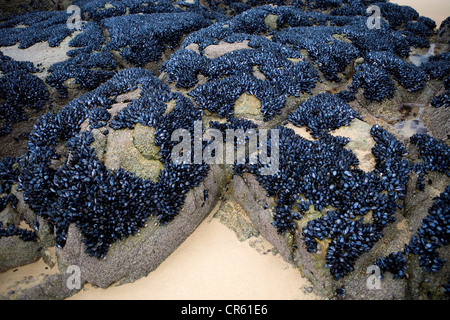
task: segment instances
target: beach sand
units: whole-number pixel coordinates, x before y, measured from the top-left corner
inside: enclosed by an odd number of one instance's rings
[[[274,255],[272,245],[260,237],[252,237],[244,241],[239,241],[235,233],[214,217],[213,213],[203,221],[190,237],[186,240],[154,271],[147,276],[132,283],[106,289],[96,288],[89,285],[69,299],[150,299],[154,300],[165,299],[175,300],[180,299],[196,300],[225,299],[242,299],[293,300],[318,299],[313,293],[308,293],[312,285],[305,279],[301,277],[300,272],[290,264],[284,261],[279,254]]]
[[[280,256],[269,242],[261,236],[254,236],[240,242],[236,233],[223,224],[215,214],[219,208],[219,203],[215,209],[183,243],[151,273],[135,282],[103,289],[87,284],[79,292],[68,299],[73,300],[229,300],[314,300],[319,299],[312,291],[312,285],[307,279],[303,278],[298,270]],[[58,273],[57,265],[51,268],[41,259],[36,262],[0,273],[0,296],[7,296],[9,292],[19,291],[36,285],[47,275]]]

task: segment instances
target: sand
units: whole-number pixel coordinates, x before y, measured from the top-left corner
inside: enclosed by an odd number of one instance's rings
[[[312,285],[308,280],[302,277],[299,271],[280,256],[269,242],[260,236],[240,241],[236,233],[223,224],[218,217],[214,216],[218,208],[219,204],[199,226],[190,237],[186,240],[155,270],[137,281],[119,286],[112,286],[106,289],[94,287],[88,283],[80,291],[67,300],[228,300],[316,300],[320,298],[312,292]],[[47,275],[58,273],[57,265],[51,268],[41,259],[34,263],[9,270],[0,274],[0,296],[7,296],[10,291],[19,291],[36,285]]]
[[[213,217],[214,211],[194,232],[184,243],[179,247],[154,271],[147,276],[131,283],[106,289],[95,288],[88,284],[78,293],[70,298],[75,300],[90,299],[222,299],[283,299],[287,300],[300,299],[318,299],[316,295],[309,293],[311,285],[306,279],[302,278],[298,270],[283,260],[279,254],[275,254],[272,245],[260,237],[253,237],[245,241],[239,241],[235,233],[220,222],[218,218]],[[50,48],[47,43],[37,44],[27,50],[17,50],[17,45],[0,49],[1,51],[17,60],[30,60],[37,64],[41,62],[46,70],[55,57],[58,61],[65,59],[66,45],[67,40],[59,48]],[[40,259],[38,262],[11,270],[0,274],[0,295],[7,292],[9,286],[16,281],[27,278],[36,280],[43,275],[57,272],[56,267],[50,268]],[[396,0],[390,2],[412,6],[421,14],[435,20],[438,26],[450,13],[450,0]]]
[[[291,265],[283,260],[279,254],[274,255],[272,245],[260,237],[253,237],[241,243],[234,232],[221,223],[218,218],[212,217],[213,212],[208,218],[204,220],[189,238],[184,242],[154,271],[147,276],[132,283],[106,289],[96,288],[88,285],[69,299],[130,299],[175,300],[182,299],[195,300],[226,299],[271,300],[318,299],[313,293],[307,293],[312,286],[307,280],[301,277],[300,272]]]

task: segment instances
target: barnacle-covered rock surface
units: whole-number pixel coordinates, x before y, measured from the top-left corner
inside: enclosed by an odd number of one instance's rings
[[[0,294],[2,298],[64,298],[77,292],[64,287],[69,266],[81,267],[81,282],[103,287],[134,281],[152,271],[187,238],[221,199],[223,204],[216,215],[242,239],[260,235],[269,240],[283,258],[293,264],[323,298],[368,299],[448,299],[450,217],[449,188],[450,173],[449,120],[450,61],[449,18],[438,27],[432,19],[421,16],[413,8],[382,1],[351,0],[221,1],[75,0],[51,11],[30,11],[0,16],[0,219],[0,272],[41,259],[51,266],[57,264],[60,273],[49,276],[33,286]],[[226,137],[227,131],[271,129],[266,148],[277,157],[277,170],[266,175],[267,163],[261,160],[250,163],[208,163],[194,154],[210,149],[209,141],[195,141],[195,133],[203,133],[212,128]],[[178,128],[187,130],[193,146],[190,163],[174,163],[171,153],[179,141],[171,138]],[[64,10],[70,3],[79,7],[82,23],[78,30],[69,27],[71,13]],[[369,28],[367,6],[378,5],[382,17],[378,28]],[[368,280],[382,283],[379,288],[372,288]],[[252,139],[236,138],[241,144]]]

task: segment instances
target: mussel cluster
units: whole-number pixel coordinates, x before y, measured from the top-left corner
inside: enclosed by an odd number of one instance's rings
[[[391,76],[404,88],[411,92],[415,92],[423,89],[428,79],[427,74],[418,67],[401,59],[393,53],[388,51],[372,51],[365,55],[365,63],[357,67],[353,79],[352,85],[350,87],[350,91],[355,92],[358,87],[364,88],[364,95],[370,102],[371,100],[380,101],[392,98],[396,88]]]
[[[446,109],[449,105],[450,107],[450,90],[447,91],[435,97],[431,100],[431,104],[435,107],[440,107],[444,106]]]
[[[418,21],[407,21],[405,30],[412,33],[422,37],[426,38],[432,35],[433,31],[436,27],[437,26],[435,22],[431,19],[427,17],[421,16],[416,20]]]
[[[19,43],[18,48],[21,49],[27,48],[39,42],[48,41],[49,47],[57,47],[67,36],[71,35],[74,29],[69,29],[66,23],[70,15],[64,11],[32,11],[22,14],[20,14],[9,17],[7,21],[0,24],[0,46],[11,46]]]
[[[3,157],[0,161],[0,194],[10,194],[13,184],[18,181],[18,177],[20,173],[18,162],[20,158],[14,157]]]
[[[387,72],[403,87],[407,89],[408,91],[413,92],[421,90],[424,86],[428,79],[427,75],[421,70],[413,64],[404,61],[391,52],[370,52],[365,56],[365,60],[370,64],[376,67],[384,69]]]
[[[173,13],[170,6],[160,13],[146,14],[137,14],[118,16],[118,11],[110,17],[97,21],[87,21],[82,25],[83,32],[77,35],[69,42],[69,46],[80,48],[71,50],[67,53],[71,58],[65,61],[56,63],[49,68],[50,75],[46,77],[46,83],[56,88],[63,98],[67,98],[68,94],[65,82],[68,78],[73,78],[79,89],[93,89],[112,77],[116,72],[118,65],[112,53],[114,51],[119,51],[122,58],[132,66],[143,66],[149,62],[159,60],[163,51],[167,48],[173,48],[178,44],[181,37],[185,34],[209,25],[210,21],[198,14],[182,11]],[[102,27],[108,31],[109,36],[107,42],[103,34]]]
[[[108,30],[110,40],[106,45],[106,49],[113,50],[120,50],[120,53],[124,60],[138,67],[143,67],[147,62],[159,60],[163,51],[168,47],[173,49],[179,42],[183,35],[208,26],[211,22],[202,16],[194,13],[184,12],[178,13],[155,13],[150,15],[144,14],[134,14],[108,18],[101,21],[102,26]]]
[[[446,52],[435,56],[431,56],[429,60],[420,67],[428,74],[431,79],[443,80],[445,92],[435,97],[431,100],[431,105],[438,108],[444,106],[446,109],[450,104],[450,53]]]
[[[80,48],[70,50],[66,53],[70,58],[64,61],[53,64],[48,70],[49,74],[44,81],[49,85],[56,88],[62,98],[68,98],[68,90],[65,81],[73,77],[75,83],[81,89],[93,89],[113,76],[118,65],[110,52],[106,50],[102,50],[105,40],[101,27],[96,22],[88,21],[82,25],[82,32],[76,35],[69,43],[69,47]]]
[[[19,200],[10,190],[15,182],[25,201],[34,212],[48,221],[59,247],[65,246],[69,224],[75,224],[81,232],[87,253],[98,258],[104,257],[113,243],[139,232],[152,214],[162,224],[170,222],[181,210],[187,193],[203,181],[210,169],[208,164],[173,164],[170,154],[177,141],[171,141],[172,132],[181,128],[194,132],[194,122],[202,120],[203,109],[218,115],[227,122],[212,121],[209,125],[224,133],[228,129],[258,129],[256,122],[235,117],[235,102],[246,93],[259,99],[264,122],[280,114],[289,97],[306,97],[286,121],[307,128],[315,139],[309,140],[295,134],[293,130],[279,124],[279,170],[273,175],[261,174],[266,163],[234,164],[234,174],[252,173],[276,204],[273,213],[273,226],[281,233],[293,233],[299,225],[307,251],[316,252],[319,244],[327,243],[325,261],[335,279],[340,279],[353,270],[356,260],[382,238],[385,226],[394,221],[400,200],[404,198],[410,170],[419,172],[418,188],[422,189],[423,175],[429,171],[439,171],[449,175],[449,146],[427,135],[415,134],[410,142],[418,147],[423,162],[412,164],[405,158],[406,150],[402,143],[380,126],[374,125],[370,132],[375,142],[372,152],[376,161],[375,169],[369,173],[360,169],[358,159],[346,146],[351,139],[331,135],[330,131],[346,125],[359,116],[349,105],[361,87],[368,102],[392,99],[397,83],[410,92],[422,91],[429,79],[443,81],[446,92],[434,98],[431,103],[435,106],[448,106],[449,92],[450,55],[446,52],[433,57],[418,67],[406,61],[412,47],[426,48],[430,46],[428,39],[436,26],[431,19],[420,16],[414,9],[383,1],[361,0],[294,0],[291,6],[282,6],[284,2],[262,1],[207,1],[208,8],[196,1],[96,0],[73,0],[83,11],[83,28],[69,43],[68,59],[50,67],[45,83],[33,74],[38,71],[31,63],[14,61],[0,53],[0,104],[1,135],[9,132],[12,123],[26,118],[23,108],[42,109],[48,98],[47,84],[56,88],[62,97],[68,97],[67,80],[73,78],[78,87],[90,91],[71,101],[57,113],[48,113],[40,117],[29,137],[28,150],[22,158],[5,158],[0,161],[0,193],[6,193],[0,200],[0,211],[9,204],[14,208]],[[94,136],[99,132],[107,137],[119,130],[134,129],[139,126],[154,128],[154,142],[163,168],[156,180],[146,179],[122,168],[110,169],[96,153]],[[438,271],[444,262],[437,250],[448,243],[449,186],[435,201],[421,227],[402,252],[396,252],[375,262],[383,272],[389,271],[400,277],[405,276],[406,256],[416,253],[426,271]],[[74,31],[66,27],[67,12],[31,12],[11,17],[0,25],[0,46],[19,44],[19,48],[26,48],[40,41],[47,41],[54,47]],[[160,60],[166,50],[179,47],[161,67],[172,84],[188,90],[173,91],[150,71],[138,68]],[[25,240],[36,240],[36,233],[1,223],[0,236],[18,235]],[[380,30],[366,27],[368,6],[374,2],[381,8]],[[311,92],[319,82],[350,82],[352,84],[313,96]],[[114,114],[111,109],[121,95],[138,89],[140,93]],[[226,46],[225,51],[213,57],[208,55],[208,46]],[[268,142],[268,153],[274,151],[270,135]],[[204,190],[203,201],[208,199],[210,191]]]
[[[327,216],[310,221],[303,230],[309,251],[315,251],[316,245],[315,238],[320,239],[328,238],[333,239],[327,251],[326,262],[333,276],[338,279],[353,269],[353,264],[362,253],[366,252],[381,238],[384,227],[389,223],[395,221],[394,215],[399,205],[394,201],[398,198],[403,199],[406,193],[406,183],[409,177],[410,163],[403,157],[406,153],[404,146],[386,131],[376,125],[370,130],[376,144],[372,151],[376,158],[376,169],[369,173],[365,173],[354,183],[346,184],[352,187],[347,188],[348,199],[347,210],[342,212],[330,212]],[[371,212],[371,223],[364,223],[363,218],[354,218]],[[383,190],[389,191],[384,194]],[[334,205],[336,209],[341,209]]]
[[[74,83],[77,84],[80,89],[86,89],[90,90],[95,88],[116,74],[117,63],[110,52],[105,50],[100,52],[90,53],[86,53],[78,50],[75,55],[71,58],[67,60],[53,64],[48,70],[50,73],[46,79],[46,83],[53,87],[55,87],[62,98],[68,98],[68,89],[64,83],[67,79],[72,78],[74,79]]]
[[[410,142],[418,148],[419,152],[419,156],[424,162],[415,163],[413,167],[414,171],[419,174],[416,185],[418,190],[424,190],[425,186],[423,182],[425,179],[424,175],[431,171],[437,171],[450,176],[450,148],[448,145],[441,142],[435,138],[423,133],[417,133],[410,137]]]
[[[431,100],[431,104],[435,107],[440,107],[444,106],[446,109],[450,104],[450,53],[444,53],[434,56],[430,57],[430,60],[422,65],[423,70],[429,75],[431,79],[443,80],[445,92],[435,97]]]
[[[341,32],[338,27],[331,27],[321,26],[313,27],[307,26],[303,27],[287,28],[274,34],[273,40],[285,44],[289,44],[295,49],[299,50],[303,49],[308,52],[308,56],[312,63],[316,64],[327,80],[339,82],[341,79],[338,73],[342,73],[352,60],[360,56],[359,50],[353,45],[344,41],[338,40],[332,36]]]
[[[69,47],[82,48],[80,49],[74,49],[67,52],[67,56],[74,56],[80,51],[85,53],[89,53],[93,51],[93,50],[100,51],[105,41],[105,38],[103,34],[103,31],[98,23],[93,21],[85,21],[80,28],[82,32],[77,34],[69,43]]]
[[[289,115],[289,120],[295,125],[299,127],[305,126],[311,131],[311,135],[315,138],[322,136],[325,133],[343,126],[349,125],[352,119],[359,118],[359,115],[344,101],[337,96],[329,93],[322,93],[312,97],[301,104],[294,112]]]
[[[17,197],[12,193],[11,193],[13,185],[18,182],[18,177],[20,173],[19,164],[18,165],[19,158],[13,157],[5,157],[0,160],[0,194],[5,194],[0,197],[0,212],[10,203],[13,208],[16,208],[18,201]]]
[[[366,99],[379,101],[392,98],[396,88],[393,79],[411,92],[421,90],[428,79],[427,74],[419,68],[401,59],[409,55],[410,45],[428,47],[429,43],[419,42],[420,35],[410,30],[393,30],[386,22],[382,21],[380,30],[368,30],[363,17],[330,15],[317,11],[308,12],[292,7],[281,7],[261,6],[238,15],[225,22],[218,23],[190,34],[183,43],[178,51],[163,65],[162,70],[168,73],[170,81],[175,82],[178,87],[191,88],[197,84],[199,74],[208,78],[207,83],[199,85],[189,93],[200,107],[213,112],[218,112],[220,116],[229,118],[233,116],[233,104],[242,93],[254,94],[261,102],[265,121],[269,120],[278,113],[285,103],[284,95],[297,95],[301,93],[308,93],[318,79],[317,71],[309,65],[314,65],[327,80],[338,82],[348,75],[348,68],[356,58],[364,57],[364,63],[356,68],[352,84],[342,95],[348,101],[354,100],[357,88],[363,87]],[[228,43],[241,42],[247,39],[252,50],[241,49],[213,59],[204,56],[204,49],[211,45],[217,45],[220,41]],[[432,20],[421,16],[417,23],[432,29]],[[256,66],[267,79],[257,79],[251,74]],[[267,25],[266,20],[270,15],[275,16],[275,25]],[[410,7],[401,19],[412,19]],[[286,59],[301,60],[292,66],[286,63]],[[306,50],[307,56],[298,55],[300,50]],[[192,50],[191,44],[197,45],[198,53]],[[263,36],[267,34],[273,35],[270,41]]]
[[[447,53],[442,53],[435,56],[431,56],[428,61],[424,63],[421,67],[429,76],[432,79],[438,79],[442,80],[450,76],[450,52],[445,52]]]
[[[42,110],[49,98],[49,92],[44,82],[34,74],[38,71],[31,62],[15,61],[9,57],[0,52],[0,70],[3,74],[0,78],[0,136],[5,135],[11,132],[11,127],[13,123],[19,122],[27,119],[25,109]]]
[[[312,9],[320,9],[325,10],[329,8],[334,8],[342,6],[342,1],[340,0],[306,0],[302,1],[298,0],[297,3],[298,4],[302,3]]]
[[[419,256],[420,266],[424,268],[427,272],[436,272],[440,270],[445,262],[439,255],[438,249],[450,243],[450,186],[447,186],[444,192],[434,199],[433,205],[431,207],[428,211],[428,215],[421,221],[421,225],[414,236],[410,240],[409,244],[405,246],[404,254],[414,254]]]
[[[393,29],[398,29],[406,23],[412,20],[416,20],[419,18],[419,14],[412,7],[406,6],[402,6],[397,4],[391,3],[384,1],[384,3],[380,3],[378,4],[381,10],[382,16],[386,18]]]
[[[5,195],[0,198],[0,211],[4,210],[8,204],[9,203],[11,203],[11,207],[14,209],[16,209],[16,208],[18,201],[17,197],[13,194],[8,194],[10,195]]]
[[[292,7],[260,6],[233,17],[225,22],[216,23],[209,27],[190,34],[181,45],[183,49],[192,44],[197,44],[201,57],[205,48],[210,45],[217,45],[221,41],[229,43],[238,42],[245,40],[250,40],[249,47],[266,51],[265,48],[279,52],[282,57],[289,53],[288,58],[299,59],[298,47],[290,51],[288,46],[276,46],[276,40],[278,36],[276,32],[273,36],[272,41],[268,41],[262,36],[288,26],[293,27],[311,27],[317,24],[328,31],[324,36],[319,36],[319,32],[314,32],[315,28],[295,29],[287,28],[279,37],[288,44],[290,39],[295,42],[294,36],[300,36],[302,31],[313,33],[302,37],[309,43],[309,47],[317,59],[322,59],[318,50],[327,50],[319,47],[326,42],[336,40],[330,36],[333,28],[325,29],[326,23],[332,23],[338,18],[318,12],[308,12]],[[191,87],[197,82],[190,74],[203,73],[208,77],[212,69],[208,66],[204,69],[198,66],[198,62],[210,64],[209,60],[199,57],[195,58],[192,52],[186,52],[179,50],[165,65],[164,70],[168,72],[170,79],[182,87]],[[353,47],[346,42],[336,41],[336,48],[326,54],[331,60],[331,55],[345,48],[355,52]],[[274,25],[269,26],[265,20],[270,16],[275,17]],[[352,53],[343,53],[342,61],[347,60]],[[184,70],[178,72],[176,71],[186,64],[186,76]],[[216,66],[220,70],[226,70],[228,63],[224,67]],[[182,77],[190,77],[189,81],[185,81]],[[195,59],[197,63],[191,63],[191,59]],[[192,66],[194,67],[194,71],[189,71]]]
[[[232,118],[234,114],[234,103],[244,93],[256,96],[261,102],[261,111],[266,121],[278,114],[284,106],[288,96],[298,96],[302,93],[309,93],[319,79],[319,74],[309,62],[303,60],[303,56],[290,48],[273,42],[263,37],[232,32],[231,27],[226,27],[218,39],[228,43],[248,41],[248,46],[252,49],[242,49],[229,52],[213,59],[196,53],[189,49],[179,49],[162,67],[168,74],[170,80],[176,82],[177,86],[190,88],[197,83],[197,76],[201,74],[208,77],[209,81],[194,88],[189,94],[202,109],[218,113],[220,117]],[[212,32],[198,44],[201,51],[208,45],[215,44],[210,38],[217,32],[217,25],[205,29]],[[264,75],[264,79],[258,78],[254,75],[255,67]],[[185,47],[192,41],[191,35],[185,42]],[[299,61],[295,63],[288,59],[298,59]],[[198,32],[204,34],[204,29]],[[196,37],[195,32],[192,36]]]
[[[24,199],[37,214],[45,218],[55,230],[56,244],[61,247],[65,244],[69,223],[75,223],[83,235],[87,253],[100,258],[104,256],[112,243],[137,233],[144,224],[151,213],[162,223],[167,223],[177,215],[183,203],[186,193],[201,182],[209,170],[208,165],[175,165],[170,160],[170,152],[175,142],[170,141],[172,131],[178,128],[193,129],[193,121],[201,119],[201,111],[193,106],[188,99],[171,94],[169,89],[148,70],[136,69],[127,69],[122,71],[96,89],[70,102],[57,114],[47,114],[40,119],[31,134],[27,153],[21,160],[20,187],[23,191]],[[91,116],[97,117],[98,113],[92,111],[102,108],[109,109],[118,95],[137,89],[138,84],[142,91],[141,98],[132,102],[116,116],[112,120],[116,129],[131,126],[137,122],[156,128],[155,143],[161,147],[161,160],[165,166],[157,182],[140,178],[120,168],[115,171],[108,170],[103,162],[98,159],[91,145],[94,140],[91,130],[79,132],[81,124]],[[166,107],[164,100],[180,98],[175,107],[170,113],[164,114]],[[67,154],[57,154],[55,147],[66,141]],[[65,156],[64,164],[58,168],[53,167],[51,161]],[[107,119],[100,116],[102,122]]]
[[[419,256],[419,264],[426,272],[438,272],[446,261],[439,256],[439,249],[449,244],[450,240],[450,186],[448,186],[439,196],[434,198],[433,205],[428,209],[428,214],[421,222],[421,226],[417,229],[416,233],[411,239],[409,243],[405,245],[404,250],[392,253],[387,256],[377,260],[374,264],[378,265],[383,273],[387,271],[393,274],[394,278],[402,278],[406,276],[406,270],[407,258],[413,254]]]
[[[394,215],[398,207],[395,200],[404,197],[406,192],[406,183],[409,177],[410,164],[404,157],[406,153],[405,147],[389,133],[377,125],[372,128],[371,133],[376,142],[373,152],[377,161],[376,170],[367,173],[357,168],[358,160],[352,152],[344,148],[349,139],[341,137],[334,137],[324,131],[319,140],[311,141],[296,135],[293,130],[279,126],[280,134],[280,170],[274,175],[260,175],[261,166],[248,166],[247,171],[255,174],[259,182],[266,190],[269,196],[276,196],[276,205],[273,216],[274,220],[273,224],[281,233],[294,231],[297,227],[296,221],[317,211],[324,212],[320,218],[309,220],[302,231],[308,252],[316,252],[318,241],[326,238],[331,241],[327,250],[326,263],[336,280],[353,270],[353,264],[361,254],[368,251],[382,236],[384,227],[389,223],[395,221]],[[363,219],[366,215],[370,216],[369,223]]]
[[[238,146],[245,146],[249,143],[250,139],[248,134],[253,134],[259,139],[258,125],[252,121],[247,119],[239,119],[234,117],[229,119],[226,123],[221,123],[217,121],[209,121],[209,127],[213,129],[218,129],[222,134],[224,142],[228,142],[227,137],[227,130],[233,130],[234,133],[237,130],[241,130],[245,134],[242,136],[236,135],[231,143],[233,142],[234,150],[238,150]],[[250,158],[247,152],[245,155],[244,163],[238,163],[236,158],[233,164],[233,173],[236,175],[242,176],[243,173],[248,171],[249,162]],[[270,155],[271,144],[269,139],[267,149]],[[205,147],[208,148],[208,142]]]
[[[190,12],[199,14],[203,16],[207,19],[216,19],[217,21],[227,19],[225,15],[218,10],[210,10],[196,1],[181,1],[161,0],[153,2],[146,0],[73,0],[72,4],[79,6],[81,10],[90,20],[97,21],[116,16],[122,16],[128,14],[136,14],[141,13],[145,14],[162,13],[171,13]]]
[[[247,131],[250,129],[257,129],[258,127],[259,126],[252,121],[247,119],[230,118],[229,121],[225,122],[226,123],[221,123],[217,121],[210,121],[209,126],[210,128],[219,129],[222,133],[224,136],[224,142],[226,142],[226,131],[227,129],[238,130]]]
[[[353,75],[352,82],[350,89],[350,93],[356,93],[358,88],[363,88],[364,92],[364,97],[369,101],[376,101],[380,102],[386,99],[391,99],[396,91],[395,84],[389,75],[384,69],[364,63],[365,64],[360,65],[355,68],[355,74]]]
[[[406,268],[407,260],[403,252],[399,251],[398,252],[394,252],[385,257],[379,259],[373,264],[377,265],[382,273],[388,272],[392,273],[394,278],[402,278],[406,277],[406,272],[405,274]]]
[[[36,241],[37,239],[36,232],[34,231],[29,230],[20,228],[18,228],[13,224],[8,222],[5,229],[2,222],[0,220],[0,240],[2,237],[15,236],[19,236],[21,240],[26,241]]]
[[[413,135],[410,139],[411,143],[417,146],[419,150],[419,155],[423,160],[423,168],[427,171],[437,171],[441,172],[450,176],[450,147],[442,142],[434,138],[427,134],[418,134]]]
[[[365,2],[358,0],[346,0],[348,1],[343,1],[343,5],[342,5],[337,8],[332,9],[330,12],[331,15],[340,16],[362,16],[366,15],[366,6],[364,6],[368,4],[368,1],[363,1]],[[296,3],[301,2],[297,0]]]
[[[368,29],[366,25],[366,19],[362,17],[352,17],[341,27],[337,28],[336,33],[341,34],[342,32],[361,53],[363,57],[368,53],[372,51],[385,51],[393,53],[400,57],[408,57],[410,50],[411,42],[417,42],[416,36],[411,37],[406,35],[399,31],[395,31],[383,20],[381,20],[380,29]],[[425,47],[429,47],[428,41]]]

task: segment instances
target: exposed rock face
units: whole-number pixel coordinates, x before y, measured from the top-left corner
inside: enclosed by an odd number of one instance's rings
[[[21,192],[17,191],[17,185],[13,185],[11,193],[15,195],[18,200],[14,209],[10,204],[0,212],[0,220],[5,224],[10,223],[30,231],[36,232],[36,236],[39,238],[39,242],[33,241],[25,241],[17,235],[0,238],[0,272],[4,272],[7,270],[31,263],[43,258],[50,263],[47,257],[47,249],[54,246],[54,239],[44,219],[37,216],[28,206],[24,200]],[[37,230],[31,229],[33,225]]]
[[[64,10],[72,4],[72,0],[43,0],[31,2],[26,0],[10,1],[12,0],[0,0],[0,5],[2,9],[2,13],[6,15],[26,12],[32,10],[50,11],[55,10]]]
[[[66,286],[71,265],[81,268],[81,285],[88,283],[103,287],[131,282],[150,273],[193,232],[221,198],[227,200],[216,215],[243,240],[260,235],[266,239],[314,285],[314,290],[324,298],[367,299],[446,299],[450,252],[448,246],[448,197],[445,192],[450,181],[448,163],[449,112],[446,106],[450,69],[447,19],[436,33],[436,24],[409,7],[381,3],[384,19],[379,30],[366,29],[365,2],[356,0],[350,7],[337,1],[292,2],[291,6],[274,6],[235,1],[232,5],[201,1],[169,2],[79,0],[73,2],[81,7],[85,22],[81,31],[67,30],[65,23],[68,13],[47,11],[2,18],[1,33],[0,118],[7,146],[1,154],[21,157],[0,162],[0,222],[12,224],[14,228],[0,230],[0,272],[42,259],[47,264],[58,265],[59,273],[43,276],[22,290],[19,283],[13,295],[0,295],[3,299],[64,298],[76,292]],[[268,144],[272,154],[279,150],[280,170],[269,176],[262,174],[267,162],[210,164],[196,158],[212,141],[197,141],[195,137],[197,123],[202,123],[201,134],[207,129],[226,130],[273,129],[279,134],[280,149],[272,132]],[[173,163],[170,152],[184,139],[194,148],[180,152],[192,161]],[[29,107],[39,99],[39,112],[26,123],[15,107]],[[40,84],[46,94],[24,95],[23,79]],[[29,241],[17,227],[32,233],[37,241]],[[67,2],[41,3],[63,9]],[[415,134],[426,134],[437,139],[419,139]],[[413,54],[425,53],[419,60],[407,59]],[[17,123],[9,127],[8,118],[15,117]],[[21,149],[13,146],[20,139]],[[257,156],[264,151],[260,145]]]
[[[261,112],[261,102],[254,96],[244,93],[235,101],[235,108],[234,113],[237,118],[246,117],[250,117],[251,119],[262,120],[263,116]]]
[[[354,119],[349,126],[343,126],[331,132],[335,136],[340,136],[347,137],[351,140],[345,147],[349,149],[355,154],[359,161],[359,168],[364,171],[367,172],[373,171],[375,168],[375,158],[372,152],[372,148],[374,147],[375,143],[370,133],[371,126],[369,124],[358,119]]]
[[[402,213],[395,214],[397,221],[385,229],[383,239],[378,242],[369,252],[361,257],[355,265],[355,270],[350,277],[346,277],[339,281],[335,281],[327,268],[324,268],[327,249],[329,244],[327,240],[319,241],[319,247],[316,253],[307,252],[301,229],[309,221],[324,215],[320,212],[312,210],[301,219],[297,229],[294,233],[282,235],[275,232],[272,224],[273,220],[270,208],[274,206],[273,199],[262,196],[265,192],[253,176],[246,174],[242,177],[234,176],[232,184],[232,197],[244,210],[254,226],[278,251],[286,261],[290,261],[299,268],[301,274],[313,283],[315,291],[324,297],[332,298],[336,290],[340,288],[346,288],[346,299],[426,299],[431,297],[435,299],[444,299],[445,295],[441,287],[446,284],[445,276],[448,272],[448,266],[446,266],[436,274],[431,274],[423,270],[419,263],[417,258],[412,256],[408,263],[406,271],[408,275],[408,279],[396,279],[388,272],[380,281],[380,288],[375,288],[368,285],[372,271],[368,271],[375,261],[388,253],[402,250],[420,225],[420,221],[426,217],[428,208],[432,205],[432,199],[437,195],[437,191],[450,181],[441,177],[435,178],[440,185],[435,189],[430,187],[425,193],[418,194],[415,190],[415,181],[409,183],[406,205]],[[440,252],[441,257],[446,260],[450,257],[448,248],[444,248]]]
[[[13,236],[0,239],[0,256],[1,260],[0,269],[0,273],[19,266],[24,265],[37,261],[41,257],[39,250],[40,246],[39,243],[33,242],[25,242],[17,236]]]
[[[159,148],[154,145],[154,129],[137,124],[135,130],[128,130],[126,129],[114,131],[108,134],[105,142],[104,159],[106,167],[112,170],[116,170],[120,167],[130,172],[143,179],[149,179],[156,182],[165,166],[159,160]]]

